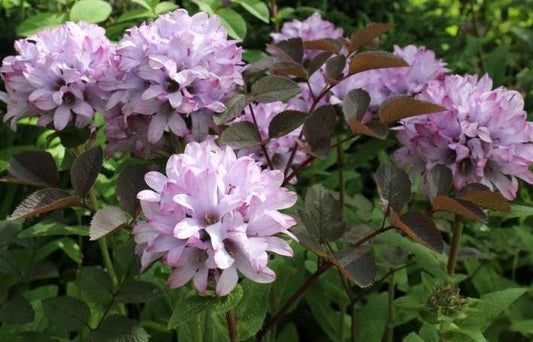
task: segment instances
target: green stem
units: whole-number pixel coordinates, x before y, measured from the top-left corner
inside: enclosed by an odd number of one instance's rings
[[[340,143],[338,144],[337,145],[337,163],[338,171],[339,193],[339,201],[342,209],[343,207],[344,209],[345,197],[345,188],[344,165],[344,153],[342,145],[342,143]],[[341,138],[339,136],[337,140],[339,142],[340,142]]]
[[[345,319],[344,321],[346,310],[346,306],[341,306],[343,307],[340,307],[339,329],[339,340],[340,342],[344,342],[346,338],[345,323]]]
[[[394,273],[393,273],[390,280],[389,285],[389,289],[388,291],[389,295],[388,306],[389,310],[387,327],[386,336],[386,342],[393,342],[394,338],[395,311],[394,305],[395,289],[395,280]]]
[[[357,342],[358,336],[357,316],[357,305],[355,301],[352,304],[351,323],[351,342]]]
[[[202,327],[201,314],[199,314],[194,317],[193,322],[193,342],[203,342],[203,334]]]
[[[452,242],[451,240],[449,255],[447,267],[447,271],[450,276],[454,276],[455,272],[458,256],[460,241],[461,236],[463,228],[461,221],[461,216],[456,214],[455,217],[452,229],[453,230],[452,235]]]

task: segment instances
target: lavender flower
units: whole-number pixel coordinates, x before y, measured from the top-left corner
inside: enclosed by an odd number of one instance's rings
[[[212,284],[218,295],[227,295],[238,282],[238,271],[255,282],[266,283],[275,281],[275,274],[268,266],[269,257],[268,252],[289,256],[293,253],[288,243],[275,235],[282,233],[294,237],[288,230],[295,222],[294,218],[278,212],[295,204],[297,195],[282,187],[283,175],[280,171],[263,170],[251,157],[238,158],[230,147],[218,147],[211,139],[200,143],[192,142],[187,145],[184,154],[170,156],[165,173],[147,172],[145,179],[151,190],[142,191],[138,195],[146,220],[138,223],[133,231],[137,245],[137,252],[142,255],[142,266],[145,270],[151,262],[160,258],[174,269],[167,283],[172,288],[180,287],[192,280],[198,291],[204,293]]]
[[[117,51],[119,61],[112,79],[107,81],[104,88],[113,91],[106,108],[110,110],[119,105],[124,116],[142,115],[151,117],[148,129],[148,141],[153,144],[159,142],[166,130],[177,136],[184,137],[192,134],[196,139],[205,136],[212,125],[212,113],[225,111],[225,107],[222,101],[232,94],[236,86],[243,84],[241,73],[242,53],[236,42],[227,40],[226,30],[221,26],[218,17],[209,17],[204,12],[190,16],[183,8],[162,16],[153,22],[132,28],[120,42]],[[187,117],[192,120],[192,129],[186,122]]]
[[[83,127],[90,123],[95,112],[103,109],[105,94],[98,86],[99,79],[106,74],[113,57],[113,47],[105,35],[105,30],[93,24],[69,22],[54,29],[46,29],[34,35],[15,43],[15,48],[19,54],[5,58],[0,69],[0,74],[5,83],[7,93],[0,93],[0,99],[7,103],[8,109],[3,121],[11,121],[11,126],[14,130],[18,119],[35,115],[39,116],[39,124],[44,126],[53,123],[56,130],[63,130],[71,121],[78,127]]]
[[[524,109],[524,101],[520,93],[502,88],[492,89],[492,80],[486,75],[478,80],[477,76],[448,76],[442,81],[431,81],[418,98],[442,105],[449,110],[441,113],[410,118],[402,121],[402,126],[398,132],[398,138],[404,146],[395,153],[395,157],[401,165],[413,167],[420,172],[429,171],[434,166],[440,164],[450,168],[454,177],[454,186],[458,189],[469,183],[475,182],[484,184],[492,189],[498,189],[508,200],[515,198],[518,187],[517,177],[533,184],[533,175],[528,169],[533,163],[533,124],[527,121],[527,115]]]

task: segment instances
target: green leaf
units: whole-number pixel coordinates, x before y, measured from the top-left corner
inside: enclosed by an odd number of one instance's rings
[[[139,5],[148,10],[152,11],[152,4],[145,0],[132,0],[130,1]]]
[[[155,285],[149,282],[133,280],[134,281],[129,281],[122,285],[116,297],[116,301],[123,303],[144,303],[160,295],[160,289]]]
[[[150,339],[150,335],[141,327],[137,321],[123,316],[114,315],[106,318],[97,330],[91,332],[88,338],[88,342],[148,342]]]
[[[38,238],[36,237],[71,235],[88,236],[89,232],[88,227],[84,226],[67,226],[61,223],[53,221],[54,222],[40,222],[35,225],[25,229],[17,236],[22,239],[29,238]]]
[[[174,329],[188,323],[194,317],[205,312],[226,312],[236,306],[241,300],[243,296],[243,290],[241,286],[237,285],[237,287],[228,295],[224,297],[215,297],[195,295],[195,296],[188,297],[178,302],[175,307],[168,323],[168,329]]]
[[[29,145],[24,145],[22,146],[11,146],[6,148],[0,149],[0,172],[1,172],[5,171],[8,167],[10,158],[18,153],[29,150],[31,150],[35,149],[35,146]]]
[[[414,332],[411,332],[410,334],[405,337],[402,341],[405,342],[425,342],[419,335]]]
[[[112,290],[112,283],[108,274],[101,268],[97,266],[82,267],[77,276],[77,281],[81,289],[85,291],[89,295],[91,299],[108,305],[111,300],[113,295]]]
[[[75,3],[71,9],[70,14],[70,20],[75,21],[85,21],[91,23],[99,23],[105,21],[110,15],[112,11],[112,7],[108,2],[100,0],[83,0]]]
[[[249,103],[249,101],[245,95],[241,94],[237,94],[232,97],[225,102],[226,111],[220,114],[214,116],[214,121],[218,126],[225,123],[240,115]]]
[[[499,86],[503,84],[505,79],[505,75],[507,70],[507,66],[509,59],[509,54],[510,46],[507,44],[500,44],[493,50],[489,54],[484,55],[486,68],[487,71],[493,80],[495,86]]]
[[[161,2],[155,6],[154,10],[157,16],[158,15],[163,14],[174,10],[178,8],[179,6],[178,7],[175,3],[168,1],[164,1],[162,2]]]
[[[216,14],[221,20],[222,25],[224,25],[228,31],[228,35],[233,38],[241,41],[245,38],[247,30],[246,23],[243,17],[239,14],[233,10],[228,8],[221,8],[216,11]]]
[[[411,182],[408,175],[402,170],[392,165],[381,165],[376,172],[376,181],[383,206],[389,206],[397,212],[400,212],[403,207],[411,200]]]
[[[26,198],[23,202],[19,204],[11,215],[9,219],[14,219],[32,217],[55,210],[68,207],[73,206],[79,203],[76,197],[71,195],[65,190],[54,188],[44,188],[36,191]]]
[[[221,4],[221,0],[192,0],[199,8],[200,10],[209,14],[210,15],[214,15],[215,13],[215,9],[218,8]]]
[[[35,316],[35,312],[31,304],[22,296],[20,295],[6,302],[0,310],[0,321],[10,325],[20,325],[28,323],[33,321]]]
[[[270,17],[269,9],[265,3],[259,0],[231,0],[234,2],[239,4],[248,11],[248,12],[264,22],[268,24]]]
[[[58,181],[57,167],[55,161],[50,153],[43,151],[23,151],[12,156],[9,163],[8,170],[10,174],[20,180],[30,183],[34,183],[38,185],[49,186],[56,186]]]
[[[300,89],[297,83],[289,79],[278,76],[267,76],[262,78],[253,84],[251,91],[253,97],[259,102],[266,103],[280,101],[286,101],[300,93]]]
[[[239,323],[239,335],[240,339],[245,340],[254,337],[261,327],[266,315],[268,308],[268,304],[267,302],[271,286],[268,284],[258,284],[247,279],[240,283],[243,291],[243,298],[235,308],[235,316]]]
[[[144,8],[138,8],[123,13],[117,20],[116,23],[121,23],[134,20],[146,19],[154,17],[151,11]]]
[[[77,330],[88,325],[90,315],[90,311],[87,305],[82,301],[73,297],[63,296],[64,297],[59,297],[47,299],[42,302],[43,306],[44,312],[50,324],[54,325],[59,330],[68,332]]]
[[[68,126],[61,131],[54,133],[54,136],[58,136],[60,140],[62,145],[67,148],[73,148],[81,145],[87,142],[87,140],[90,138],[91,132],[88,126],[81,129],[74,126]]]
[[[129,218],[128,214],[119,208],[112,206],[107,206],[97,211],[94,215],[91,221],[90,230],[90,240],[92,241],[97,240],[115,231],[124,227],[128,225]]]
[[[36,33],[46,28],[52,28],[60,25],[66,21],[66,14],[52,13],[40,13],[29,17],[17,27],[16,32],[18,36],[28,36]]]
[[[77,194],[83,197],[87,195],[95,182],[102,166],[103,160],[103,152],[101,147],[97,146],[83,153],[73,161],[70,172],[71,174],[71,182]]]
[[[500,291],[489,293],[482,296],[475,306],[474,309],[469,312],[465,320],[460,324],[460,328],[472,330],[485,331],[493,321],[515,301],[524,294],[527,290],[526,288],[513,288]]]
[[[145,174],[149,171],[147,167],[142,165],[129,165],[121,171],[118,177],[116,190],[117,198],[121,208],[134,217],[136,217],[138,209],[140,204],[137,198],[137,194],[141,191],[148,188],[144,179]]]
[[[255,146],[259,145],[261,142],[261,137],[260,137],[256,127],[253,123],[245,121],[241,121],[233,124],[225,129],[222,133],[220,137],[221,142],[222,142],[233,147],[239,148]]]
[[[40,260],[44,259],[49,255],[54,252],[58,250],[62,250],[67,256],[77,263],[81,263],[82,259],[81,250],[78,244],[73,240],[67,237],[65,237],[50,242],[45,245],[38,250],[35,254],[35,259]]]
[[[388,315],[388,294],[383,292],[382,293],[369,296],[366,303],[359,309],[357,317],[358,321],[359,333],[358,340],[368,342],[381,342],[384,334]]]
[[[299,216],[302,222],[309,232],[312,237],[320,244],[331,241],[335,241],[343,235],[346,227],[342,219],[342,213],[339,201],[327,190],[321,184],[315,184],[308,189],[305,198],[305,203],[303,209],[298,210]]]
[[[287,110],[280,113],[273,117],[269,124],[268,130],[270,138],[275,138],[287,135],[302,125],[305,120],[308,114],[303,112],[292,110]]]

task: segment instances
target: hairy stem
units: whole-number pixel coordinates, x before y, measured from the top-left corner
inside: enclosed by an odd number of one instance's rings
[[[266,160],[269,169],[274,170],[274,167],[271,160],[265,145],[264,143],[261,143],[261,148]],[[254,125],[256,129],[257,133],[261,140],[261,132],[258,125],[255,114],[252,104],[250,104],[249,107],[253,121]]]
[[[448,260],[447,269],[449,275],[454,276],[455,272],[458,256],[460,241],[461,236],[463,228],[461,221],[461,216],[456,214],[455,217],[452,229],[453,230],[452,235],[452,240],[450,246],[449,256]]]

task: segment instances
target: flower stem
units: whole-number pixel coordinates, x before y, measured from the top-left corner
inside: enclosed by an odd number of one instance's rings
[[[449,275],[452,276],[456,273],[455,272],[458,256],[460,241],[461,236],[463,228],[461,221],[461,216],[456,214],[455,217],[452,229],[453,229],[452,235],[452,239],[450,247],[447,269]]]
[[[235,317],[233,310],[229,310],[226,314],[226,317],[228,328],[230,339],[231,342],[237,342],[239,341],[238,330],[238,322]]]
[[[193,319],[193,342],[203,342],[203,337],[202,324],[202,318],[201,314],[197,314]]]
[[[395,278],[393,272],[390,279],[388,292],[389,296],[388,301],[388,318],[386,334],[386,342],[393,342],[394,338],[395,313],[394,307],[395,289]]]
[[[262,142],[260,145],[263,153],[265,157],[265,159],[270,170],[274,170],[274,167],[265,145],[266,144]],[[258,135],[261,140],[262,140],[261,136],[261,132],[258,125],[255,114],[252,104],[250,104],[249,107],[250,111],[253,121],[253,123],[256,129]]]
[[[338,144],[337,145],[337,163],[338,171],[339,193],[339,200],[341,207],[341,211],[344,207],[345,197],[345,188],[344,165],[344,152],[342,147],[342,143],[340,143]],[[341,138],[339,136],[337,140],[339,142],[340,142]]]

